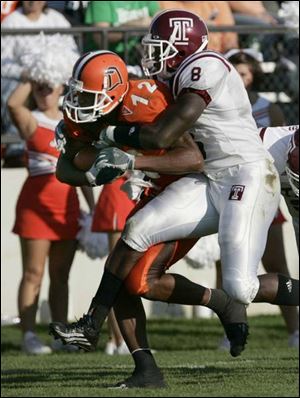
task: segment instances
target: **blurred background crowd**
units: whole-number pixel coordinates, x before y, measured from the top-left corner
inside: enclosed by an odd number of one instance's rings
[[[1,168],[15,168],[28,166],[28,155],[31,166],[31,175],[42,170],[37,164],[38,160],[33,154],[39,149],[33,138],[37,128],[53,129],[61,117],[61,105],[67,79],[77,58],[86,51],[108,49],[117,53],[125,60],[129,71],[133,76],[144,77],[140,63],[142,52],[140,41],[149,26],[152,18],[159,10],[176,8],[194,12],[206,22],[210,31],[208,49],[223,53],[237,69],[242,77],[253,109],[253,115],[258,127],[298,124],[299,90],[299,1],[80,1],[1,1]],[[39,290],[43,276],[46,258],[49,257],[51,285],[49,296],[52,319],[65,321],[67,316],[67,289],[68,277],[76,248],[76,235],[79,225],[73,225],[68,234],[54,236],[45,231],[45,235],[28,232],[22,210],[26,201],[32,201],[34,189],[26,181],[18,201],[16,220],[13,232],[21,237],[23,275],[19,290],[18,302],[24,339],[23,349],[30,353],[48,353],[61,347],[47,347],[38,341],[34,332]],[[92,231],[108,233],[110,251],[116,242],[123,227],[126,215],[135,204],[129,203],[125,206],[125,199],[118,186],[116,191],[107,193],[103,192],[96,199],[88,189],[83,192],[91,215],[96,214],[95,218],[99,224]],[[271,229],[264,265],[268,271],[274,271],[274,265],[283,273],[287,274],[282,233],[283,216]],[[287,309],[281,308],[289,335],[289,345],[298,346],[298,315],[295,308]],[[111,337],[107,350],[109,354],[126,352],[112,313],[110,317]],[[69,204],[78,217],[79,206],[73,189],[59,192],[73,197]],[[16,109],[19,105],[26,109],[25,119],[18,119]],[[63,189],[55,182],[47,180],[47,186],[55,191]],[[25,121],[30,121],[32,128],[24,129]],[[50,199],[45,193],[45,203]],[[116,215],[120,221],[115,223]],[[213,261],[218,262],[217,256]]]

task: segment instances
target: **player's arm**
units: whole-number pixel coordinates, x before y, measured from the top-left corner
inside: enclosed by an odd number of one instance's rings
[[[198,147],[192,138],[187,132],[175,142],[171,148],[166,151],[163,155],[148,156],[135,156],[129,153],[127,153],[117,148],[104,148],[96,157],[95,163],[99,169],[111,168],[115,168],[124,172],[127,170],[136,170],[157,172],[161,174],[184,174],[192,172],[202,172],[204,165],[204,159]]]
[[[166,151],[163,155],[157,156],[136,156],[134,168],[137,170],[157,172],[161,174],[183,174],[193,172],[202,172],[204,165],[204,159],[199,149],[190,134],[184,133],[174,144],[171,148]]]
[[[173,93],[176,98],[175,103],[170,105],[166,109],[155,122],[150,125],[144,125],[132,128],[126,131],[126,127],[121,127],[109,128],[101,133],[106,136],[108,140],[116,142],[136,148],[141,148],[152,149],[157,148],[164,149],[169,148],[181,137],[184,132],[189,130],[200,117],[211,101],[219,95],[222,85],[227,74],[231,72],[231,66],[223,57],[213,56],[198,60],[196,59],[185,67],[175,76],[173,84]]]
[[[203,112],[207,105],[204,99],[192,90],[187,90],[179,96],[175,103],[171,105],[163,112],[156,122],[151,124],[128,128],[127,126],[109,127],[106,132],[108,139],[123,145],[127,145],[135,148],[144,149],[164,149],[169,148],[182,136],[184,132],[190,129]]]
[[[74,186],[86,186],[84,185],[90,186],[90,183],[87,177],[85,172],[80,170],[73,165],[73,160],[78,151],[83,148],[87,144],[83,144],[77,141],[71,141],[66,144],[64,153],[61,152],[57,163],[56,174],[57,179],[62,182]]]

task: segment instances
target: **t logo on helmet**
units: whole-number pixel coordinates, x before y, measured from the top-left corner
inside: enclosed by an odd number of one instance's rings
[[[109,67],[105,72],[103,84],[103,87],[106,91],[110,91],[119,85],[123,83],[121,75],[119,71],[116,67]]]
[[[171,43],[177,45],[188,45],[188,37],[186,36],[186,32],[188,28],[192,28],[193,26],[193,19],[189,18],[182,17],[178,17],[176,18],[170,18],[169,21],[170,27],[174,27],[174,29],[170,39]]]

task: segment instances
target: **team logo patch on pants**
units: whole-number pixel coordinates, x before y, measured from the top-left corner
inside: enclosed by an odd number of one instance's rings
[[[244,185],[233,185],[231,189],[231,191],[228,199],[231,200],[241,200],[242,198],[245,187]]]

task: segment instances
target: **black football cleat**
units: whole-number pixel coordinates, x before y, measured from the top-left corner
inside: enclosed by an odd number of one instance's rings
[[[64,344],[71,344],[76,346],[86,351],[94,351],[96,348],[98,342],[100,331],[95,328],[94,323],[90,315],[85,315],[76,322],[70,324],[66,324],[59,322],[54,322],[49,324],[49,334],[54,336],[55,339],[61,339]]]
[[[158,369],[143,371],[137,371],[135,370],[131,376],[123,381],[119,382],[115,385],[109,388],[119,389],[140,388],[166,388],[167,386],[162,375],[161,371],[157,368]]]
[[[249,334],[249,329],[247,319],[246,306],[236,301],[231,298],[229,298],[226,306],[222,313],[217,313],[222,323],[227,337],[230,343],[230,354],[234,357],[239,356],[245,348],[245,346],[247,343],[247,338]]]
[[[230,352],[231,356],[236,357],[240,355],[245,348],[245,346],[247,343],[247,338],[249,334],[248,329],[248,324],[246,323],[232,323],[230,324],[224,325],[224,328],[228,339],[230,343]]]

